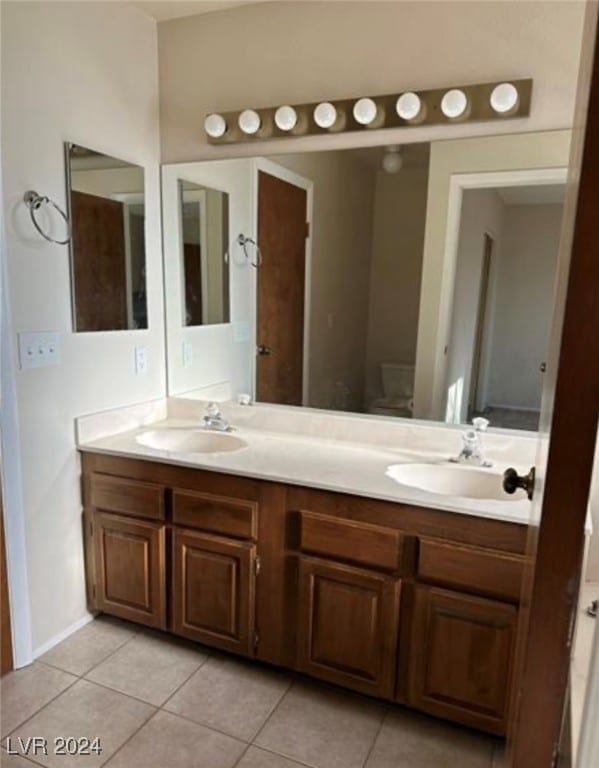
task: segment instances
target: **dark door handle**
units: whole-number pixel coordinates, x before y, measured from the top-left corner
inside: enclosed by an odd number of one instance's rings
[[[270,347],[266,345],[262,344],[258,346],[257,351],[259,355],[263,356],[267,355],[271,355],[273,351],[271,347]]]
[[[526,491],[528,499],[532,500],[534,491],[535,473],[535,469],[533,466],[527,475],[520,476],[514,468],[509,468],[504,472],[503,479],[503,488],[506,493],[511,494],[515,493],[518,488],[522,488]]]

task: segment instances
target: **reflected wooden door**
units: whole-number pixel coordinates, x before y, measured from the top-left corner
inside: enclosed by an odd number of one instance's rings
[[[599,416],[599,241],[597,237],[597,201],[599,197],[599,53],[597,42],[597,4],[589,3],[587,9],[573,142],[558,264],[558,282],[542,404],[536,468],[537,479],[528,549],[529,567],[523,591],[515,695],[507,763],[514,768],[550,768],[556,763],[570,667],[571,646],[584,551],[584,531]]]
[[[75,286],[76,331],[120,330],[128,328],[127,311],[127,285],[124,222],[124,208],[122,202],[74,191],[71,194],[71,220],[73,224],[72,239],[73,277]]]
[[[305,272],[307,196],[306,190],[261,171],[258,180],[258,240],[262,256],[262,264],[258,267],[257,286],[257,342],[256,389],[258,401],[294,405],[302,405],[303,375],[304,314]]]

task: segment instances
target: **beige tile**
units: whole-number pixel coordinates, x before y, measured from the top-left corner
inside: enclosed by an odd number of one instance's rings
[[[235,768],[304,768],[301,764],[265,750],[251,746]]]
[[[244,743],[225,735],[165,712],[160,711],[129,741],[107,765],[107,768],[232,768],[246,747]]]
[[[70,688],[50,703],[36,715],[14,731],[10,736],[14,742],[19,736],[22,740],[35,736],[46,738],[49,746],[47,756],[37,755],[35,761],[45,766],[82,766],[96,768],[102,764],[155,712],[154,708],[142,702],[84,680],[79,680]],[[56,754],[53,745],[56,737],[99,739],[102,749],[101,754],[64,756]]]
[[[252,664],[225,657],[213,657],[207,661],[185,685],[167,703],[164,708],[170,711],[225,732],[240,739],[251,741],[290,685],[290,680],[286,675]]]
[[[0,751],[0,768],[33,768],[34,763],[30,762],[22,757],[18,755],[7,754],[6,750],[2,749]]]
[[[432,718],[405,711],[394,711],[387,716],[365,768],[446,768],[453,765],[463,768],[490,768],[495,744],[495,740]]]
[[[361,768],[375,739],[385,712],[383,707],[351,694],[343,694],[320,686],[296,683],[279,705],[255,741],[257,745],[318,768]]]
[[[85,678],[148,702],[157,706],[161,705],[208,657],[205,653],[173,637],[151,633],[140,634],[87,674]]]
[[[79,676],[83,675],[134,636],[139,630],[133,625],[111,617],[102,617],[95,619],[42,656],[39,660]]]
[[[27,720],[52,699],[64,690],[77,679],[71,675],[36,662],[28,666],[10,673],[3,678],[0,685],[1,693],[1,736],[5,736],[16,728],[20,724]]]

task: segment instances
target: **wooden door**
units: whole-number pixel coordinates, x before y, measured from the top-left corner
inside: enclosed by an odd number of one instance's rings
[[[408,694],[409,704],[426,712],[500,735],[505,734],[514,657],[517,617],[517,610],[513,605],[428,586],[415,586],[411,631]]]
[[[597,202],[599,195],[599,51],[597,44],[597,3],[588,3],[573,140],[559,256],[557,292],[542,402],[533,520],[537,521],[530,529],[528,553],[531,564],[522,597],[521,643],[517,663],[517,683],[507,763],[514,768],[551,768],[558,752],[570,665],[571,647],[584,551],[584,531],[599,416],[599,240],[597,236]]]
[[[99,512],[93,514],[93,536],[95,540],[95,565],[96,569],[95,590],[95,603],[100,610],[122,618],[162,629],[166,628],[165,573],[165,525]]]
[[[188,326],[202,325],[203,321],[202,270],[201,246],[195,243],[183,242],[184,262],[185,304],[185,317],[184,324]]]
[[[128,328],[127,309],[127,288],[124,223],[124,210],[121,202],[93,195],[72,191],[71,197],[72,245],[72,267],[73,273],[76,331],[120,330]]]
[[[173,574],[172,585],[173,631],[188,638],[222,649],[248,655],[254,655],[254,621],[255,589],[254,566],[256,550],[254,544],[181,529],[173,529]]]
[[[372,695],[390,698],[394,696],[395,669],[396,665],[400,585],[399,580],[360,569],[312,558],[301,557],[299,564],[298,669],[310,675]]]
[[[1,476],[0,479],[0,590],[0,609],[1,613],[0,642],[0,675],[4,675],[13,669],[12,637],[8,579],[6,557],[3,511]]]
[[[305,263],[307,228],[307,190],[260,171],[258,181],[258,240],[262,257],[257,276],[257,355],[256,378],[257,399],[262,402],[302,405],[304,324]]]

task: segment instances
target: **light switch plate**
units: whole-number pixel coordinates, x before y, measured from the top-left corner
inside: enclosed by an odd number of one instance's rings
[[[22,332],[18,334],[18,339],[20,366],[21,369],[27,369],[44,367],[56,365],[60,364],[60,333],[52,331],[41,331],[37,332]]]
[[[182,363],[184,368],[187,368],[191,366],[193,361],[193,348],[191,342],[183,342],[182,349]]]
[[[135,347],[135,373],[139,375],[145,375],[147,372],[147,347]]]
[[[248,321],[238,321],[233,323],[233,334],[234,342],[239,343],[244,343],[249,342],[250,338],[250,329]]]

